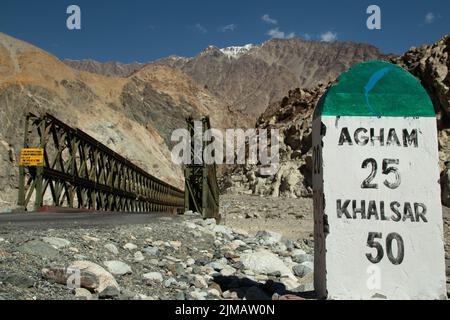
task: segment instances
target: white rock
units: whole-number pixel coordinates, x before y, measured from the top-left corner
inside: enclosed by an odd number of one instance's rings
[[[140,262],[145,260],[145,258],[142,253],[143,252],[138,251],[134,253],[134,261],[136,262]]]
[[[88,300],[92,300],[92,295],[90,291],[84,288],[76,288],[75,291],[75,296],[76,298],[80,298]]]
[[[120,290],[119,286],[113,275],[107,271],[102,267],[96,264],[89,261],[75,261],[69,266],[69,270],[79,270],[81,274],[81,282],[83,286],[83,280],[84,274],[94,275],[97,281],[90,286],[86,284],[86,289],[93,289],[97,292],[101,292],[108,287],[112,287]]]
[[[279,271],[282,276],[289,276],[295,278],[291,270],[284,264],[282,260],[272,253],[265,250],[252,253],[245,253],[241,255],[240,260],[244,264],[245,268],[252,271],[256,274],[262,274],[260,273],[268,274]]]
[[[207,220],[203,220],[201,223],[202,226],[212,226],[216,225],[216,220],[214,219],[205,219]]]
[[[314,271],[314,264],[311,262],[304,262],[293,267],[294,274],[302,278],[311,273]]]
[[[227,291],[223,292],[223,298],[228,299],[238,299],[238,295],[237,293],[233,291],[234,292],[230,291]]]
[[[233,228],[232,230],[235,234],[240,235],[245,237],[249,236],[249,233],[246,231],[241,229]]]
[[[240,240],[235,240],[230,243],[231,250],[235,250],[241,246],[245,247],[247,246],[246,243]]]
[[[115,255],[119,254],[119,250],[118,250],[117,246],[113,245],[115,244],[109,243],[104,246],[109,252],[110,252]]]
[[[214,269],[215,270],[220,271],[225,268],[228,264],[227,259],[223,258],[222,259],[215,261],[212,262],[206,265],[208,267],[210,267]]]
[[[314,269],[314,263],[309,261],[308,261],[301,263],[301,265],[311,268],[313,271]]]
[[[88,242],[98,242],[101,240],[99,239],[98,238],[87,235],[83,235],[82,238],[84,240]]]
[[[292,290],[298,287],[299,287],[299,283],[295,280],[290,278],[281,278],[280,281],[285,286],[287,290]]]
[[[260,240],[263,244],[269,245],[274,244],[281,241],[282,237],[282,235],[278,233],[271,231],[263,230],[265,231],[258,231],[256,235],[256,238]]]
[[[251,270],[244,270],[244,274],[249,276],[253,276],[256,274]]]
[[[181,259],[176,258],[171,256],[166,256],[166,259],[173,262],[181,262]]]
[[[128,243],[126,244],[125,244],[123,248],[128,250],[131,251],[135,250],[139,247],[138,246],[132,243]]]
[[[215,225],[213,229],[212,228],[213,232],[221,234],[226,236],[231,239],[233,238],[233,233],[231,229],[231,228],[221,225]]]
[[[176,249],[179,249],[182,245],[183,244],[179,241],[171,241],[170,240],[169,245],[172,247]]]
[[[209,288],[208,293],[214,296],[219,298],[221,297],[220,292],[216,289],[212,288],[214,289],[210,289]]]
[[[110,273],[114,275],[118,275],[121,276],[127,274],[131,274],[132,272],[132,270],[130,266],[123,262],[119,261],[107,261],[103,263],[107,268]]]
[[[52,246],[56,249],[61,249],[70,246],[71,242],[65,239],[54,237],[43,237],[42,240],[44,242],[51,245]]]
[[[211,275],[216,274],[216,270],[208,266],[203,266],[202,268],[201,266],[201,271],[209,275]]]
[[[178,282],[177,283],[177,287],[182,290],[185,290],[189,288],[189,286],[186,282],[182,281]]]
[[[291,252],[291,256],[295,256],[307,254],[306,253],[304,250],[300,249],[295,249]]]
[[[184,222],[184,224],[187,228],[191,229],[195,229],[194,230],[198,228],[199,227],[195,224],[191,222]]]
[[[186,216],[201,216],[201,214],[196,212],[191,211],[187,211],[183,214]]]
[[[235,274],[236,273],[236,269],[230,266],[227,266],[221,270],[220,273],[223,276],[231,276]]]
[[[192,258],[188,258],[186,261],[186,265],[189,266],[189,267],[194,265],[195,264],[195,260]]]
[[[192,282],[192,283],[195,287],[200,289],[204,289],[208,287],[207,283],[203,276],[198,275],[194,275]]]
[[[161,273],[157,272],[151,272],[143,275],[143,277],[144,279],[156,282],[160,282],[159,283],[163,282],[163,277]]]
[[[194,300],[206,300],[207,293],[206,292],[196,291],[191,291],[193,292],[189,292],[189,296]]]
[[[263,283],[267,281],[270,278],[267,275],[263,274],[259,274],[254,277],[256,281],[260,282],[264,282]]]
[[[177,279],[171,278],[167,279],[165,282],[164,280],[164,285],[167,289],[168,288],[172,286],[176,286],[178,284],[176,280]]]
[[[274,249],[279,252],[286,252],[287,250],[287,249],[286,245],[280,242],[278,242],[275,244],[275,248]]]
[[[149,255],[154,256],[158,254],[159,253],[159,249],[156,247],[146,247],[142,250]]]

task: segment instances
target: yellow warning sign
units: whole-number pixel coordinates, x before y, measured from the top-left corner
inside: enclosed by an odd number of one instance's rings
[[[44,166],[44,149],[35,149],[27,148],[21,150],[21,154],[19,166]]]

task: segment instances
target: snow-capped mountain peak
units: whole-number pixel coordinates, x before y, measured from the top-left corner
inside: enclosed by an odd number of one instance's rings
[[[221,49],[220,50],[221,52],[230,58],[238,58],[244,54],[248,53],[254,46],[253,44],[248,44],[244,46],[233,46]]]

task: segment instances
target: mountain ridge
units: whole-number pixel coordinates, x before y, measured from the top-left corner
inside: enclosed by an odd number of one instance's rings
[[[259,44],[252,44],[222,48],[212,45],[208,46],[194,57],[188,58],[174,55],[144,64],[164,64],[181,70],[190,76],[201,85],[233,108],[249,116],[254,120],[262,113],[268,104],[280,100],[287,91],[299,87],[306,88],[313,87],[321,82],[327,82],[354,64],[359,62],[376,59],[387,60],[392,56],[383,54],[379,49],[372,45],[368,44],[348,42],[323,42],[307,40],[297,37],[289,39],[272,39]],[[87,70],[83,66],[73,67]]]

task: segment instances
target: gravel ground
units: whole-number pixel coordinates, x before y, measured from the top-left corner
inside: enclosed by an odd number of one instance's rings
[[[268,299],[279,299],[287,294],[311,297],[313,273],[311,249],[301,241],[284,241],[278,233],[262,232],[256,235],[216,224],[214,220],[203,220],[196,216],[163,216],[144,224],[113,227],[107,225],[100,228],[61,228],[32,230],[28,229],[0,228],[0,299],[180,299]],[[69,286],[76,282],[70,277],[76,268],[81,288],[73,289]]]
[[[284,239],[301,240],[313,240],[313,206],[312,199],[300,198],[296,199],[288,198],[280,198],[264,197],[245,195],[223,195],[221,198],[222,223],[234,228],[241,228],[249,232],[256,232],[260,230],[271,230],[281,234]]]
[[[231,300],[248,299],[298,299],[313,298],[313,273],[312,202],[308,199],[263,198],[251,196],[226,196],[221,197],[222,225],[216,225],[214,220],[203,220],[194,215],[176,216],[156,216],[152,219],[131,225],[71,226],[50,229],[43,227],[34,229],[8,226],[0,226],[0,299],[24,299],[28,300],[55,299],[151,299],[192,299],[196,300],[211,299]],[[450,210],[444,209],[447,258],[449,258],[449,226]],[[82,288],[72,289],[74,282]]]

